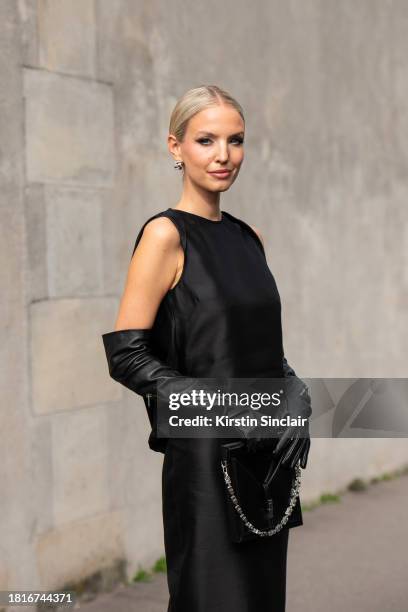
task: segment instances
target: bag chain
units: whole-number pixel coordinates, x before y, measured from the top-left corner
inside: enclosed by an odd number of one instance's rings
[[[235,509],[247,527],[254,533],[260,536],[271,536],[277,533],[283,528],[293,511],[300,488],[301,480],[301,474],[300,461],[298,461],[295,467],[295,476],[292,481],[290,501],[281,520],[274,528],[267,530],[262,530],[258,529],[248,520],[241,507],[235,494],[228,471],[227,464],[227,460],[222,460],[221,465],[223,472],[226,485]]]

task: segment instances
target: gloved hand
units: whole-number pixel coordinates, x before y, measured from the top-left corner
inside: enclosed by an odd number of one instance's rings
[[[300,465],[304,470],[306,467],[310,445],[309,418],[312,412],[311,401],[307,386],[301,379],[296,376],[291,375],[291,380],[286,380],[286,388],[288,399],[287,410],[287,414],[292,417],[296,418],[300,416],[307,419],[305,425],[292,425],[287,427],[284,431],[272,453],[278,457],[283,456],[281,466],[288,466],[294,468],[300,457]]]
[[[303,469],[306,468],[310,444],[309,421],[303,426],[289,426],[283,432],[277,443],[275,438],[249,438],[245,441],[248,452],[255,452],[267,448],[273,448],[272,454],[279,458],[283,455],[281,466],[288,466],[294,468],[300,457],[300,464]],[[293,417],[301,416],[308,419],[312,413],[311,400],[307,385],[300,379],[284,357],[283,360],[283,370],[286,381],[285,386],[288,400],[286,414]]]

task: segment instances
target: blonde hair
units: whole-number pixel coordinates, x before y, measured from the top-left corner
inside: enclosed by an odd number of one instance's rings
[[[203,85],[189,90],[178,100],[171,115],[169,127],[169,132],[175,136],[179,142],[183,141],[189,120],[197,113],[209,107],[219,104],[227,104],[235,108],[245,122],[243,110],[240,104],[226,91],[215,85]]]

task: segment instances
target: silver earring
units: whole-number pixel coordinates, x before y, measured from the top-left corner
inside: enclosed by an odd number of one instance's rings
[[[183,162],[180,160],[176,160],[174,164],[174,168],[180,170],[183,168]]]

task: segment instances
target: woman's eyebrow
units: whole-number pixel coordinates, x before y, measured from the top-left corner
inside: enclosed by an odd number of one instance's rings
[[[210,132],[204,131],[201,131],[197,132],[197,136],[199,134],[208,135],[206,136],[216,137],[217,135]],[[238,132],[230,135],[233,136],[244,135],[244,132],[242,131],[240,132]]]

